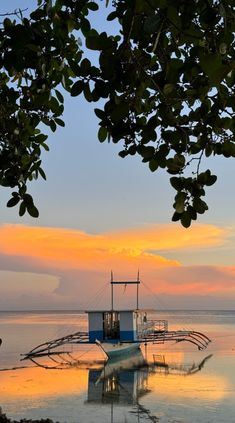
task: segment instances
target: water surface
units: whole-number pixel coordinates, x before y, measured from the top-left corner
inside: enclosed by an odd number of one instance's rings
[[[74,346],[71,351],[72,356],[78,358],[82,364],[68,368],[62,360],[61,369],[43,369],[30,362],[21,361],[21,355],[40,343],[66,335],[87,328],[86,314],[76,312],[0,312],[0,337],[4,340],[0,350],[0,405],[8,417],[19,420],[25,418],[50,418],[56,421],[72,423],[110,423],[158,422],[163,423],[233,423],[235,418],[235,311],[165,311],[157,314],[157,318],[169,320],[169,329],[193,329],[206,333],[213,341],[205,351],[199,351],[190,344],[183,343],[153,346],[143,349],[143,354],[151,365],[147,366],[129,368],[105,369],[106,373],[105,377],[102,363],[104,356],[96,346],[82,347]],[[158,362],[158,366],[153,366],[153,359]]]

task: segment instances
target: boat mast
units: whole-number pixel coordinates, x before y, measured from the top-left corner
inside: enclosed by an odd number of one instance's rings
[[[139,275],[139,271],[138,269],[137,279],[137,283],[136,281],[137,287],[137,305],[136,309],[138,310],[139,308],[139,286],[140,282]]]
[[[139,271],[138,269],[137,280],[133,281],[114,281],[113,278],[113,272],[111,271],[111,307],[111,311],[115,310],[114,309],[114,300],[113,289],[113,285],[121,285],[135,284],[137,288],[136,295],[136,308],[138,311],[139,307],[139,286],[140,282],[139,275]]]
[[[111,270],[111,311],[113,311],[113,273]]]

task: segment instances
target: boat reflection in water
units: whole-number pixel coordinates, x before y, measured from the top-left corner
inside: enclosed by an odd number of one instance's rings
[[[116,358],[108,359],[105,363],[97,362],[79,361],[67,360],[59,365],[56,360],[54,369],[82,369],[87,371],[87,386],[84,393],[84,405],[86,408],[87,418],[94,413],[97,417],[96,421],[106,421],[122,423],[127,421],[131,423],[140,421],[143,423],[151,421],[157,423],[156,407],[152,409],[151,404],[153,400],[149,400],[150,396],[154,395],[156,384],[160,384],[157,389],[161,392],[162,377],[166,376],[170,387],[175,378],[186,376],[193,376],[195,373],[200,372],[212,355],[205,356],[197,362],[185,362],[184,354],[181,352],[174,352],[162,354],[154,354],[145,359],[140,349],[134,354],[127,358],[119,360]],[[42,367],[49,368],[47,364],[40,362],[37,366]],[[172,378],[167,378],[171,374]],[[35,360],[30,359],[36,364]],[[109,416],[107,421],[107,412]]]
[[[114,423],[114,405],[130,405],[134,406],[136,414],[141,415],[142,418],[148,421],[158,421],[154,415],[151,415],[151,412],[141,404],[141,398],[145,395],[152,391],[148,387],[148,379],[150,375],[160,373],[179,375],[185,376],[194,374],[201,371],[206,362],[212,355],[205,356],[197,365],[195,362],[191,363],[166,363],[164,355],[154,355],[152,363],[147,362],[140,351],[131,358],[119,361],[111,359],[107,361],[103,369],[89,369],[88,386],[87,403],[94,404],[94,403],[111,404],[111,423]]]
[[[137,352],[132,358],[120,360],[109,359],[106,363],[103,369],[89,369],[88,384],[88,397],[87,402],[90,403],[98,402],[107,403],[111,403],[132,404],[136,402],[140,395],[148,392],[147,386],[148,374],[148,366],[141,352]]]

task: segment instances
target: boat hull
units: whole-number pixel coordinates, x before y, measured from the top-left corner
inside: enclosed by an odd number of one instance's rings
[[[96,344],[103,350],[109,359],[114,359],[127,358],[132,356],[132,355],[137,353],[140,349],[140,343],[136,342],[137,343],[129,342],[121,343],[101,342],[97,340],[96,339]]]

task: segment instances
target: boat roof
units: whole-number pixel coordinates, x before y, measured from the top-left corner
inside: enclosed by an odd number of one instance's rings
[[[85,310],[85,313],[96,313],[113,312],[129,312],[144,313],[157,311],[154,309],[117,309],[113,310],[109,309],[104,309],[102,310]]]

